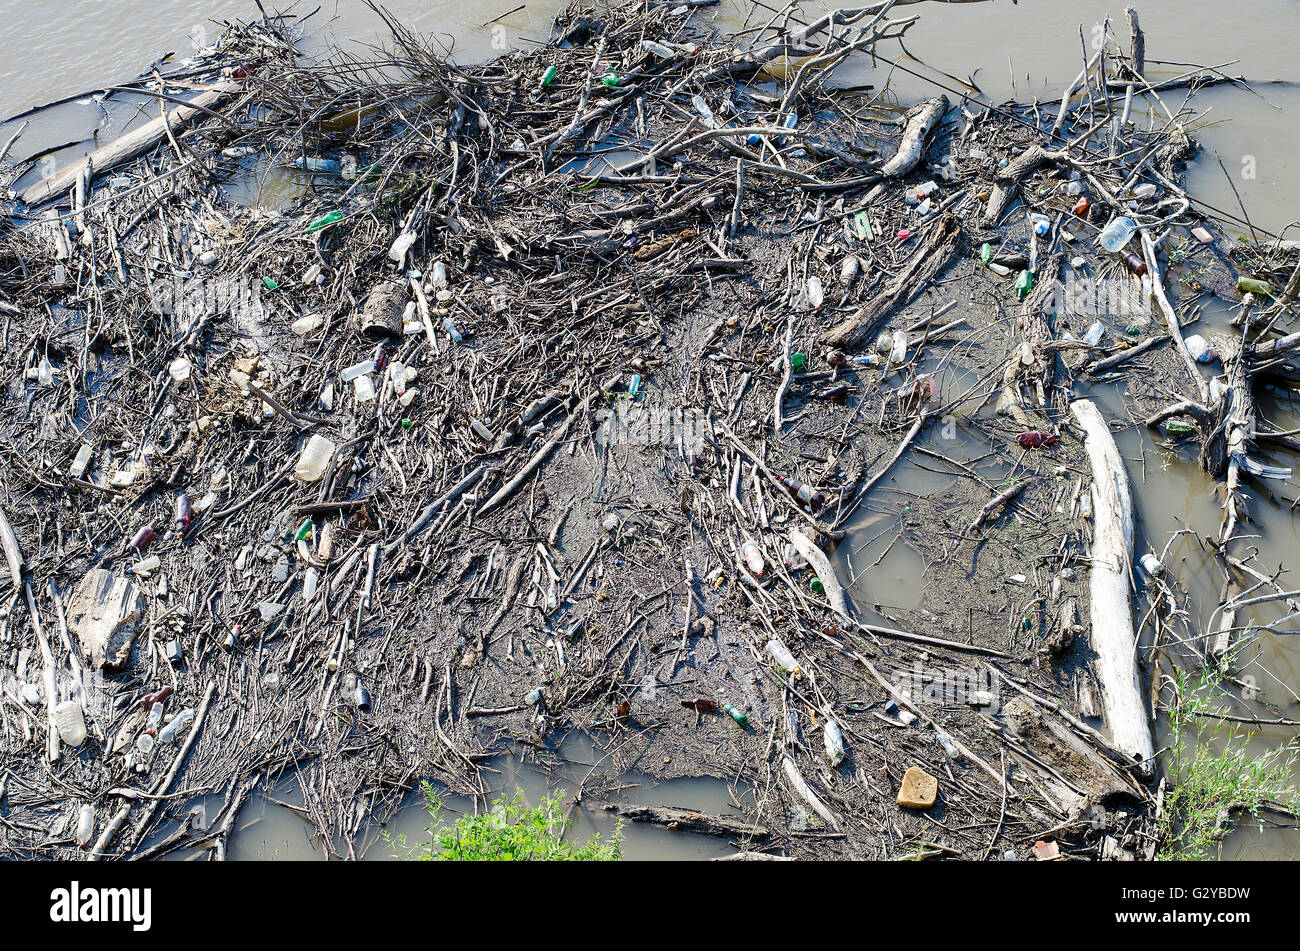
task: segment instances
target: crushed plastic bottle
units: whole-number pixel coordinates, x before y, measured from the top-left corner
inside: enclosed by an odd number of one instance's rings
[[[160,744],[169,744],[177,738],[181,730],[195,717],[195,710],[187,708],[180,712],[158,732],[157,739]]]
[[[806,290],[810,308],[815,311],[821,308],[824,300],[824,289],[821,280],[815,275],[808,278]]]

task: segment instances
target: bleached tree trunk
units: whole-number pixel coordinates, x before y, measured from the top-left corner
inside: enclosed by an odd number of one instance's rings
[[[1137,665],[1129,579],[1133,538],[1133,512],[1131,491],[1125,467],[1106,420],[1090,400],[1075,400],[1071,405],[1071,414],[1085,434],[1085,445],[1093,475],[1094,537],[1091,552],[1090,598],[1091,602],[1090,642],[1097,656],[1096,669],[1101,689],[1104,718],[1115,746],[1144,764],[1149,772],[1154,753],[1152,736],[1142,697],[1141,678]]]

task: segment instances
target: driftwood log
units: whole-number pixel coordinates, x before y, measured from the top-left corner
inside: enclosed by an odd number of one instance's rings
[[[1075,400],[1070,407],[1073,418],[1085,434],[1085,445],[1091,466],[1095,531],[1091,552],[1091,608],[1090,639],[1097,657],[1096,668],[1100,683],[1105,720],[1115,746],[1134,758],[1146,772],[1151,770],[1154,750],[1136,659],[1136,643],[1130,598],[1130,575],[1134,525],[1131,490],[1124,464],[1104,416],[1090,400]]]
[[[100,175],[151,150],[176,129],[198,116],[206,114],[211,107],[239,88],[239,83],[225,81],[196,96],[189,105],[177,106],[158,118],[146,123],[27,189],[21,196],[26,205],[36,206],[60,195],[65,195],[89,170],[92,175]]]
[[[907,113],[904,132],[897,151],[880,169],[882,175],[888,178],[905,176],[919,163],[924,152],[927,139],[949,109],[949,101],[946,96],[940,95],[919,104]]]

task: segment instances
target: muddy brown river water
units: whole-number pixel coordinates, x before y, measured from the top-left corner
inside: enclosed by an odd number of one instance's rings
[[[1251,79],[1253,88],[1222,86],[1197,92],[1192,104],[1200,115],[1192,128],[1203,148],[1188,171],[1188,190],[1199,199],[1276,234],[1300,217],[1300,70],[1295,61],[1295,38],[1300,35],[1300,0],[1239,0],[1227,7],[1213,0],[1138,0],[1147,42],[1148,77],[1171,78],[1199,64]],[[15,116],[40,105],[134,78],[169,51],[177,62],[219,36],[221,20],[259,16],[252,0],[0,0],[0,116]],[[952,87],[957,83],[937,68],[975,83],[991,101],[1051,99],[1076,75],[1094,27],[1106,18],[1122,22],[1124,3],[995,0],[986,4],[922,4],[905,10],[921,17],[904,41],[913,58],[898,61],[914,74],[864,57],[840,67],[839,81],[887,86],[900,102],[934,94],[926,76]],[[906,463],[874,491],[850,541],[837,554],[846,578],[860,575],[858,593],[863,601],[877,601],[888,591],[888,606],[909,609],[924,605],[927,579],[922,558],[886,530],[907,506],[905,491],[942,490],[946,476]],[[1216,534],[1221,511],[1207,479],[1190,458],[1168,457],[1145,430],[1130,428],[1116,434],[1137,493],[1139,552],[1162,549],[1171,532],[1188,527],[1203,536]],[[542,41],[559,3],[531,0],[520,10],[517,0],[386,0],[387,9],[417,32],[438,36],[464,61],[482,60],[507,47]],[[311,857],[318,854],[309,826],[293,811],[294,789],[288,785],[245,809],[231,857],[254,859]],[[87,94],[33,117],[13,153],[18,158],[71,142],[70,157],[114,137],[128,119],[120,110],[109,115]],[[1259,632],[1248,652],[1261,696],[1290,718],[1300,713],[1300,644],[1289,636]],[[327,0],[307,23],[314,31],[305,48],[318,50],[328,43],[378,43],[383,39],[376,16],[359,0]],[[737,808],[733,791],[716,779],[657,784],[629,775],[623,801],[685,806],[717,813]],[[1296,516],[1288,504],[1250,493],[1262,568],[1294,563],[1300,555]],[[521,789],[532,802],[546,791],[571,790],[601,754],[592,748],[573,748],[574,768],[547,775],[508,756],[494,761],[495,791]],[[1194,618],[1203,623],[1217,605],[1219,581],[1211,557],[1185,535],[1171,549],[1167,560],[1192,593]],[[632,858],[708,858],[730,851],[722,840],[641,827],[630,829],[624,853]],[[1241,827],[1224,843],[1222,858],[1291,859],[1300,854],[1300,829]],[[737,32],[772,15],[741,0],[724,0],[692,15]],[[1290,396],[1260,388],[1260,412],[1279,430],[1300,429],[1300,405]],[[415,796],[386,830],[417,840],[427,821]],[[573,811],[576,835],[611,829],[608,815],[585,805]],[[1097,399],[1113,418],[1124,416],[1123,393],[1104,383],[1079,393]],[[1201,317],[1201,332],[1226,326],[1227,312],[1210,304]],[[1289,740],[1292,728],[1262,730],[1252,742],[1260,748]],[[934,448],[956,458],[978,458],[981,447],[935,443]],[[367,839],[366,858],[393,855],[377,828]],[[1277,619],[1277,605],[1261,605],[1257,623]],[[448,799],[449,810],[473,808],[471,802]],[[0,143],[17,127],[0,123]],[[1295,496],[1294,478],[1279,494]],[[881,52],[893,58],[902,52],[892,45]]]

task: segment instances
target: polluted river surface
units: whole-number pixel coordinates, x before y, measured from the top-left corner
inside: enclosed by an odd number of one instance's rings
[[[1145,0],[1140,5],[1151,77],[1175,77],[1196,65],[1215,66],[1252,82],[1252,89],[1223,86],[1198,91],[1193,102],[1204,115],[1189,127],[1204,149],[1187,168],[1186,188],[1203,201],[1278,234],[1300,215],[1300,80],[1293,55],[1300,10],[1291,0],[1243,0],[1231,13],[1236,22],[1279,25],[1275,30],[1226,31],[1209,26],[1226,20],[1220,5],[1203,0]],[[837,71],[838,83],[871,84],[904,105],[936,93],[927,77],[959,90],[968,78],[992,101],[1054,99],[1077,72],[1093,26],[1105,18],[1123,24],[1123,3],[994,2],[944,8],[926,4],[897,67],[859,55]],[[169,50],[181,61],[191,48],[212,42],[223,20],[256,18],[253,4],[226,0],[197,4],[169,0],[73,1],[62,5],[58,19],[26,16],[17,0],[0,0],[11,24],[0,46],[0,115],[20,115],[32,107],[136,77]],[[1137,553],[1164,551],[1173,532],[1191,530],[1172,541],[1163,560],[1188,588],[1195,630],[1209,624],[1223,584],[1211,554],[1196,539],[1216,535],[1222,512],[1213,481],[1197,466],[1194,449],[1170,449],[1161,433],[1136,424],[1114,431],[1136,493]],[[870,494],[834,555],[839,573],[863,612],[889,624],[890,610],[923,610],[932,578],[907,522],[914,496],[943,494],[967,476],[951,464],[919,451],[908,454]],[[384,6],[413,31],[442,37],[460,62],[481,62],[503,49],[543,41],[559,4],[514,2],[458,3],[392,0]],[[565,793],[575,839],[612,831],[614,821],[595,799],[572,805],[571,794],[602,761],[601,747],[584,737],[557,745],[563,765],[545,768],[515,754],[498,756],[488,763],[488,794],[520,792],[532,803],[547,794]],[[299,811],[301,791],[289,780],[249,802],[230,837],[230,859],[314,859],[323,854]],[[94,99],[76,99],[34,116],[14,157],[47,151],[61,162],[107,142],[139,119],[119,106],[106,112]],[[608,801],[684,808],[743,817],[753,797],[709,776],[656,782],[631,770],[605,782]],[[1289,719],[1300,712],[1300,659],[1291,637],[1260,630],[1249,644],[1250,683]],[[1300,549],[1291,479],[1274,499],[1251,490],[1253,545],[1264,570],[1291,563]],[[726,840],[627,822],[624,855],[634,859],[707,859],[733,852]],[[373,12],[361,3],[329,2],[315,16],[312,46],[380,43],[383,38]],[[964,464],[994,486],[1014,474],[961,427],[959,417],[953,427],[934,427],[914,445]],[[1220,849],[1222,858],[1291,859],[1300,851],[1300,833],[1286,821],[1235,829]],[[368,825],[358,840],[358,858],[392,858],[388,835],[421,842],[428,819],[416,790],[388,823]],[[255,170],[231,184],[231,192],[251,205],[291,200],[305,181],[288,172],[271,179]],[[740,35],[774,14],[754,4],[727,0],[693,15]],[[1279,431],[1300,430],[1300,403],[1283,391],[1257,385],[1260,416]],[[1129,416],[1124,392],[1113,385],[1079,383],[1076,394],[1096,400],[1112,420]],[[1226,329],[1233,310],[1221,302],[1203,307],[1196,332]],[[1252,749],[1268,749],[1294,737],[1292,726],[1257,727]],[[483,808],[483,802],[448,791],[444,803],[447,817]],[[962,393],[971,381],[939,369],[944,396]],[[1271,623],[1282,611],[1273,603],[1237,623]],[[168,858],[202,859],[203,851],[181,849]],[[615,164],[636,153],[621,153],[587,161]],[[17,127],[0,124],[0,143]],[[1290,465],[1281,453],[1267,461]]]

